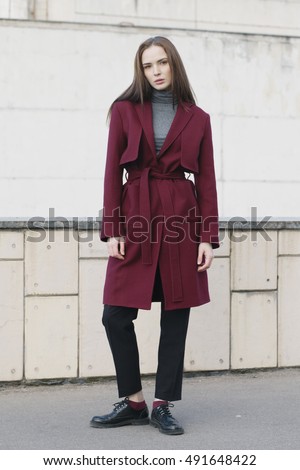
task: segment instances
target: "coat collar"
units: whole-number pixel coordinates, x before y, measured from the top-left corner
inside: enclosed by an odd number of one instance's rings
[[[152,106],[151,101],[147,101],[143,104],[139,103],[136,106],[137,113],[146,136],[149,145],[154,156],[157,158],[161,157],[163,154],[170,146],[182,131],[189,121],[193,115],[192,104],[187,103],[184,108],[182,104],[178,104],[177,110],[174,118],[170,128],[163,145],[158,154],[156,154],[154,138]]]

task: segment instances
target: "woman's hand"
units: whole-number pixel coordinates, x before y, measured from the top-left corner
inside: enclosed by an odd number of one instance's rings
[[[109,256],[115,257],[119,259],[124,259],[125,253],[125,238],[123,237],[110,237],[107,242],[107,244],[108,252]]]
[[[210,267],[212,263],[214,255],[213,254],[212,244],[204,242],[199,244],[197,264],[199,265],[197,271],[199,272],[204,271]]]

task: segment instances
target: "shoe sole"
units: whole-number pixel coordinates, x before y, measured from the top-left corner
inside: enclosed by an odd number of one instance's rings
[[[159,433],[160,432],[167,435],[180,435],[184,434],[184,430],[182,428],[177,430],[164,430],[159,424],[154,421],[150,420],[150,425],[154,427],[159,429]]]
[[[129,420],[117,423],[108,424],[100,423],[90,422],[90,426],[96,428],[112,428],[124,426],[129,425],[139,426],[142,425],[148,425],[150,421],[149,418],[143,418],[145,419],[133,420]]]

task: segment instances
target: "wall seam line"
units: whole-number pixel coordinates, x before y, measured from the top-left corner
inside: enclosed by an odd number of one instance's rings
[[[25,334],[26,324],[26,309],[25,282],[25,273],[26,273],[25,269],[26,257],[25,245],[26,233],[26,229],[22,230],[23,238],[23,362],[22,360],[23,367],[22,376],[22,380],[25,380],[25,368],[26,364],[25,361],[26,343],[25,345],[26,338]]]
[[[80,372],[80,342],[81,344],[80,337],[80,247],[79,236],[77,239],[77,291],[78,289],[77,296],[77,378],[79,378]]]

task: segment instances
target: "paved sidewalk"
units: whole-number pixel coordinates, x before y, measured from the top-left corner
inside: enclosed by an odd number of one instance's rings
[[[189,450],[214,449],[300,449],[300,368],[269,371],[260,371],[241,374],[226,373],[218,375],[184,378],[183,401],[175,403],[175,407],[172,412],[185,428],[185,434],[178,436],[165,436],[150,426],[137,427],[133,426],[104,430],[89,427],[89,420],[95,414],[103,414],[111,411],[113,402],[118,401],[115,382],[109,381],[90,384],[67,384],[63,385],[4,387],[0,388],[0,449],[47,449],[101,450],[122,449],[149,449],[158,450],[185,449]],[[147,378],[143,382],[147,403],[151,406],[155,380]]]

